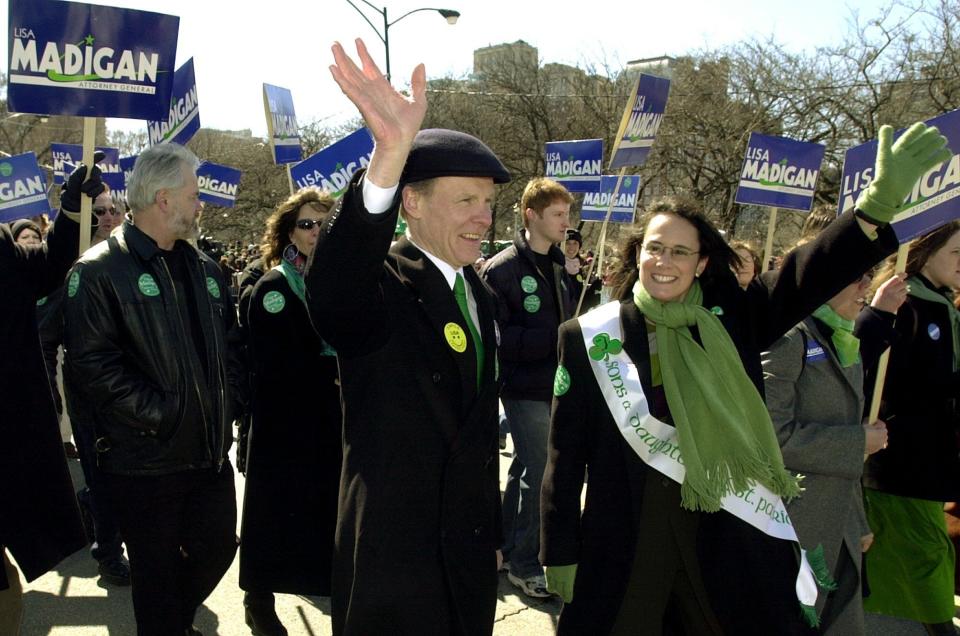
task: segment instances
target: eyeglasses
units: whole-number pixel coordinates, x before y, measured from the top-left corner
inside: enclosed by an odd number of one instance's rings
[[[700,253],[685,247],[669,247],[656,242],[651,242],[642,244],[642,248],[646,254],[655,257],[660,257],[666,254],[670,254],[673,259],[680,260],[688,260]]]
[[[115,216],[119,214],[118,210],[114,205],[109,207],[93,207],[92,210],[97,217],[101,217],[105,214],[109,212],[111,215]]]
[[[323,220],[307,219],[302,219],[295,222],[298,229],[307,230],[307,231],[311,230],[316,226],[320,226]]]

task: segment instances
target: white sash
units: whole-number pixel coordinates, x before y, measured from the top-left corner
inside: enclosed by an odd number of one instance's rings
[[[580,317],[579,320],[587,352],[593,349],[594,355],[588,355],[589,362],[614,421],[623,437],[631,448],[644,463],[680,484],[684,481],[685,471],[675,428],[651,416],[636,366],[622,348],[622,330],[619,317],[620,302],[616,301],[601,306]],[[780,497],[761,484],[751,481],[751,487],[744,492],[726,495],[720,502],[723,509],[770,536],[800,543]],[[801,548],[801,565],[796,581],[796,594],[802,605],[814,607],[817,597],[817,583],[807,558],[806,551]]]

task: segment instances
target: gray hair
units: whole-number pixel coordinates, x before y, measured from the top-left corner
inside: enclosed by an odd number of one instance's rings
[[[157,192],[164,189],[176,189],[184,186],[183,166],[195,173],[200,163],[198,158],[188,149],[176,143],[151,146],[139,155],[127,183],[127,203],[134,214],[155,204]]]

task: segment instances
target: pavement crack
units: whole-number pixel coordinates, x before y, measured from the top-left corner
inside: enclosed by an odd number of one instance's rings
[[[495,623],[501,622],[506,618],[515,616],[526,610],[530,609],[529,605],[518,608],[515,612],[506,613],[499,618],[495,619]]]

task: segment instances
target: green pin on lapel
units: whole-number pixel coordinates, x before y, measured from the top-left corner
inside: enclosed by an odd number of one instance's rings
[[[145,296],[152,297],[160,296],[160,290],[154,278],[148,273],[143,273],[138,280],[138,288]]]
[[[571,378],[569,373],[563,365],[558,365],[555,375],[553,391],[555,396],[558,397],[562,396],[569,391],[571,384]]]

